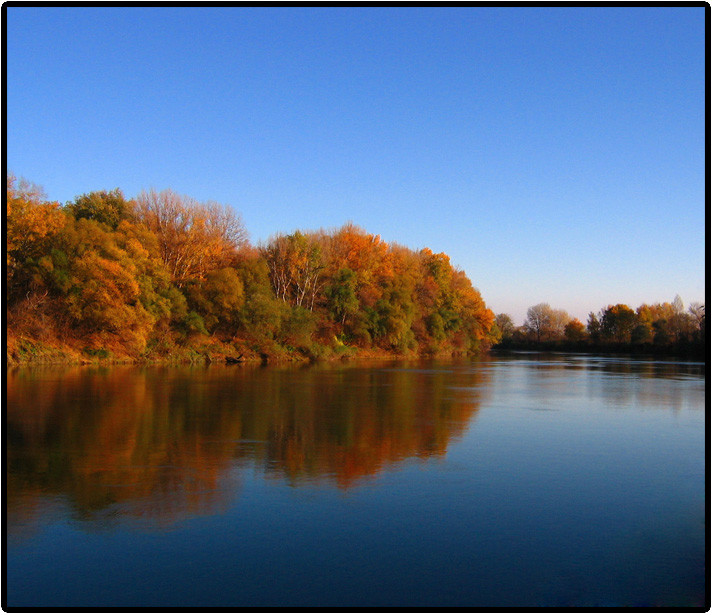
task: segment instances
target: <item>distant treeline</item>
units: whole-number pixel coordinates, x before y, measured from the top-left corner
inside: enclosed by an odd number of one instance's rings
[[[499,314],[495,317],[494,334],[501,340],[496,347],[506,349],[559,350],[576,351],[619,352],[654,354],[673,354],[706,358],[709,350],[709,341],[705,306],[700,303],[691,303],[687,310],[678,294],[671,303],[642,304],[635,310],[624,304],[610,305],[596,313],[590,312],[586,325],[577,319],[569,316],[565,311],[551,308],[546,302],[530,307],[527,312],[527,317],[522,326],[516,327],[508,314]]]
[[[386,353],[411,354],[464,354],[484,350],[499,339],[493,315],[464,272],[452,266],[447,255],[424,249],[417,251],[385,241],[350,223],[337,230],[278,234],[262,245],[251,245],[241,219],[229,207],[213,202],[199,202],[169,190],[143,192],[134,199],[126,199],[120,190],[89,192],[64,205],[47,201],[41,189],[11,175],[7,179],[6,305],[9,361],[80,359],[187,360],[222,357],[236,360],[297,357],[314,358]]]

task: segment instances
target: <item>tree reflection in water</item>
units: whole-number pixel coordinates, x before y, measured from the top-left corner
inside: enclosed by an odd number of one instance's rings
[[[478,409],[490,373],[466,363],[464,369],[397,368],[386,365],[285,368],[233,367],[130,367],[15,370],[7,373],[7,490],[8,534],[20,535],[33,525],[32,518],[57,505],[70,505],[74,518],[98,523],[100,527],[128,520],[166,526],[199,514],[212,514],[228,507],[239,491],[239,472],[229,470],[246,465],[262,468],[268,477],[284,479],[295,485],[326,481],[345,489],[407,459],[443,456],[450,442],[462,434]]]

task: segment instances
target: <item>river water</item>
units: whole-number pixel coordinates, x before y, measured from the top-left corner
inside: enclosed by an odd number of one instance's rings
[[[234,366],[182,367],[80,367],[12,370],[6,373],[6,608],[353,608],[702,607],[706,605],[706,371],[705,364],[584,355],[515,353],[461,361],[380,362],[280,367]]]

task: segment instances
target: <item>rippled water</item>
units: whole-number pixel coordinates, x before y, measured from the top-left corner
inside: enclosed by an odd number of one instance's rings
[[[301,367],[212,366],[204,368],[127,367],[12,370],[7,373],[6,471],[7,553],[5,607],[317,608],[580,607],[700,607],[706,605],[705,365],[591,356],[522,353],[461,362],[363,363]]]

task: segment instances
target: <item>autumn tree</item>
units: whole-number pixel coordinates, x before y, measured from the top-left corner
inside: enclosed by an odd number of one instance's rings
[[[269,268],[265,260],[257,249],[249,249],[241,252],[241,257],[236,265],[236,270],[243,283],[245,300],[239,314],[239,322],[245,334],[258,341],[273,340],[279,331],[285,315],[285,303],[276,297],[271,284]]]
[[[8,298],[11,302],[30,293],[40,279],[37,267],[41,267],[40,260],[46,257],[51,252],[53,239],[66,222],[66,218],[63,214],[58,203],[48,202],[42,189],[24,179],[18,179],[10,173],[6,179],[7,184],[6,201],[6,287]]]
[[[646,304],[641,304],[636,310],[639,322],[653,325],[654,322],[668,320],[676,313],[676,310],[671,303],[665,302],[666,303]]]
[[[453,330],[455,334],[463,333],[465,337],[464,341],[469,351],[476,351],[485,348],[497,341],[496,337],[490,337],[495,317],[494,313],[487,307],[480,293],[472,284],[470,280],[462,270],[454,269],[451,281],[451,288],[454,299],[452,305],[457,314],[457,329]]]
[[[191,279],[203,280],[210,271],[228,266],[234,262],[237,252],[247,244],[247,233],[239,216],[230,207],[213,202],[200,202],[169,190],[159,191],[143,191],[137,198],[137,214],[140,220],[158,236],[161,256],[177,286],[182,287]]]
[[[630,342],[632,332],[638,323],[637,314],[628,305],[622,304],[616,304],[603,311],[601,322],[601,334],[606,339],[612,339],[620,343]]]
[[[325,260],[328,267],[326,274],[332,275],[342,268],[349,268],[357,274],[357,291],[361,304],[366,307],[372,306],[379,297],[381,292],[393,277],[393,263],[392,253],[387,243],[381,240],[380,236],[371,234],[354,224],[348,222],[329,237],[325,247]]]
[[[547,339],[557,339],[562,338],[565,334],[565,326],[571,320],[566,311],[551,308],[549,304],[545,303],[541,303],[529,308],[527,312],[527,317],[523,326],[525,330],[536,338],[537,342]]]
[[[550,328],[550,335],[555,339],[560,339],[564,337],[566,325],[571,321],[570,315],[565,310],[557,309],[553,309],[552,314]]]
[[[513,322],[512,317],[508,314],[504,313],[500,313],[495,316],[495,324],[498,328],[501,334],[503,342],[504,341],[511,339],[515,331],[515,326]]]
[[[170,314],[171,302],[166,296],[168,276],[162,279],[160,264],[151,259],[150,251],[141,243],[141,234],[125,221],[120,224],[116,232],[112,232],[104,225],[94,220],[82,219],[76,221],[72,220],[62,230],[50,263],[46,267],[46,278],[51,281],[76,329],[84,332],[88,339],[95,339],[97,344],[125,344],[135,352],[143,351],[153,326],[160,316]]]
[[[76,197],[74,201],[67,204],[66,209],[72,214],[75,219],[89,219],[105,224],[114,231],[122,220],[131,220],[134,216],[135,202],[126,200],[121,190],[117,188],[112,191],[95,191]]]
[[[271,280],[276,296],[286,303],[295,306],[303,306],[312,311],[316,296],[322,285],[320,278],[324,265],[321,248],[314,238],[297,231],[289,235],[276,235],[267,244],[261,248],[261,254],[268,266]]]
[[[564,335],[568,341],[580,341],[586,338],[586,330],[584,324],[576,318],[571,320],[565,325],[564,330]]]
[[[243,283],[239,275],[234,268],[226,267],[209,272],[204,280],[190,282],[186,288],[191,306],[200,314],[207,329],[210,333],[219,327],[235,329],[240,310],[243,306],[245,300]]]
[[[701,315],[699,304],[693,304],[686,313],[681,298],[677,295],[672,302],[668,302],[653,304],[642,304],[636,311],[640,324],[646,327],[653,334],[653,343],[657,346],[667,346],[675,342],[684,343],[695,338],[700,330],[699,319]]]

